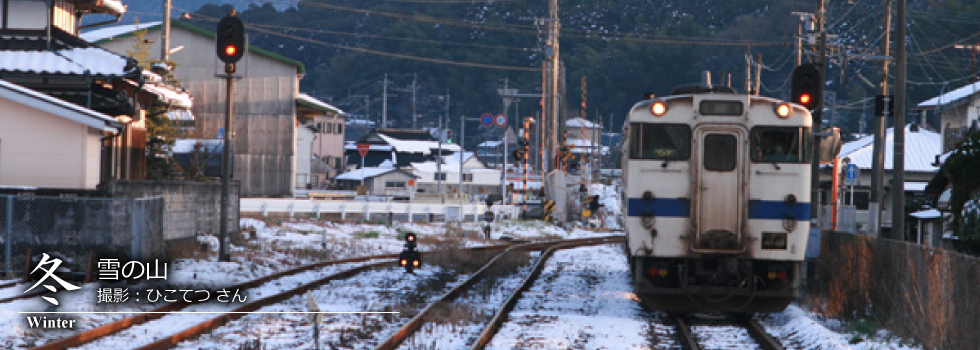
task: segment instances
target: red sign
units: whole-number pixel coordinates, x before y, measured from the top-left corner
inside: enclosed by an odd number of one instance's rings
[[[357,148],[359,153],[360,153],[361,157],[365,157],[368,152],[370,145],[368,144],[357,144]]]
[[[505,127],[507,124],[507,116],[503,114],[497,114],[494,121],[497,127]]]

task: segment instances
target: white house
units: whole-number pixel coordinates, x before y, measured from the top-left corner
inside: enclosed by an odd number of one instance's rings
[[[908,196],[922,194],[928,182],[939,168],[936,157],[942,150],[942,136],[938,133],[914,126],[905,127],[904,174],[904,190]],[[842,146],[839,158],[848,160],[850,164],[855,164],[860,170],[858,185],[854,187],[853,204],[849,192],[842,197],[844,205],[856,205],[857,215],[856,219],[859,224],[868,222],[868,206],[872,173],[873,155],[873,136],[866,136],[857,140],[846,143]],[[884,193],[882,207],[882,227],[891,228],[891,202],[888,195],[893,167],[893,138],[894,128],[889,128],[886,132],[884,162]],[[830,182],[829,175],[823,182]],[[822,203],[829,203],[829,200],[823,200]]]
[[[452,194],[484,195],[491,194],[499,194],[501,190],[501,184],[500,169],[489,169],[470,152],[465,152],[463,156],[464,160],[462,172],[462,190],[460,190],[460,167],[458,155],[442,156],[443,164],[439,165],[434,161],[411,163],[410,171],[418,176],[417,194],[437,194],[441,193]],[[437,176],[442,179],[441,192],[439,190],[440,185]]]
[[[920,103],[912,109],[916,111],[921,111],[923,121],[930,110],[939,114],[943,144],[942,152],[951,151],[956,142],[963,138],[970,127],[977,128],[980,117],[980,82],[976,82],[942,94]]]
[[[363,183],[366,189],[368,195],[388,196],[399,198],[408,198],[412,196],[413,192],[412,182],[416,181],[418,176],[403,170],[391,167],[366,167],[338,175],[335,179],[342,190],[353,190]]]
[[[124,124],[109,116],[0,79],[0,132],[0,186],[21,186],[65,189],[94,190],[100,181],[100,169],[102,162],[111,160],[101,158],[103,138],[121,133]]]

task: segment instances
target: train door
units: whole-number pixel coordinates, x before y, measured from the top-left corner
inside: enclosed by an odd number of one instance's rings
[[[745,190],[742,185],[743,170],[742,159],[745,135],[743,130],[736,128],[703,128],[696,131],[698,161],[695,192],[697,199],[696,237],[692,243],[694,251],[710,252],[731,251],[742,251],[742,212],[745,206],[744,201]]]

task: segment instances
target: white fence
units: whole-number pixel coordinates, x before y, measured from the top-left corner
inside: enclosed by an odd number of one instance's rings
[[[319,201],[302,199],[241,198],[241,214],[259,214],[263,216],[276,215],[287,215],[292,218],[298,215],[317,217],[327,217],[338,218],[342,220],[355,219],[365,220],[380,219],[388,221],[477,221],[482,220],[487,209],[485,204],[461,203],[434,203],[346,201]],[[520,208],[512,205],[496,205],[489,208],[497,219],[518,218]]]

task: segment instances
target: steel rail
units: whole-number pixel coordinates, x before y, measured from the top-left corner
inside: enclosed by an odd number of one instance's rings
[[[480,350],[485,348],[496,334],[525,291],[529,289],[540,275],[548,259],[558,250],[574,248],[583,246],[616,243],[621,243],[624,237],[602,237],[597,239],[588,241],[563,243],[555,245],[544,251],[533,267],[531,273],[526,276],[519,288],[514,291],[495,314],[491,320],[481,333],[474,344],[469,348],[472,350]]]
[[[536,250],[547,249],[557,245],[579,246],[584,245],[602,244],[610,242],[620,241],[624,238],[620,236],[607,237],[600,237],[521,244],[515,245],[499,253],[465,281],[445,294],[422,310],[385,341],[376,347],[375,350],[394,350],[419,329],[424,323],[429,314],[440,306],[450,302],[482,279],[485,273],[497,260],[508,252],[520,250]],[[538,261],[546,260],[547,256],[543,255]]]

